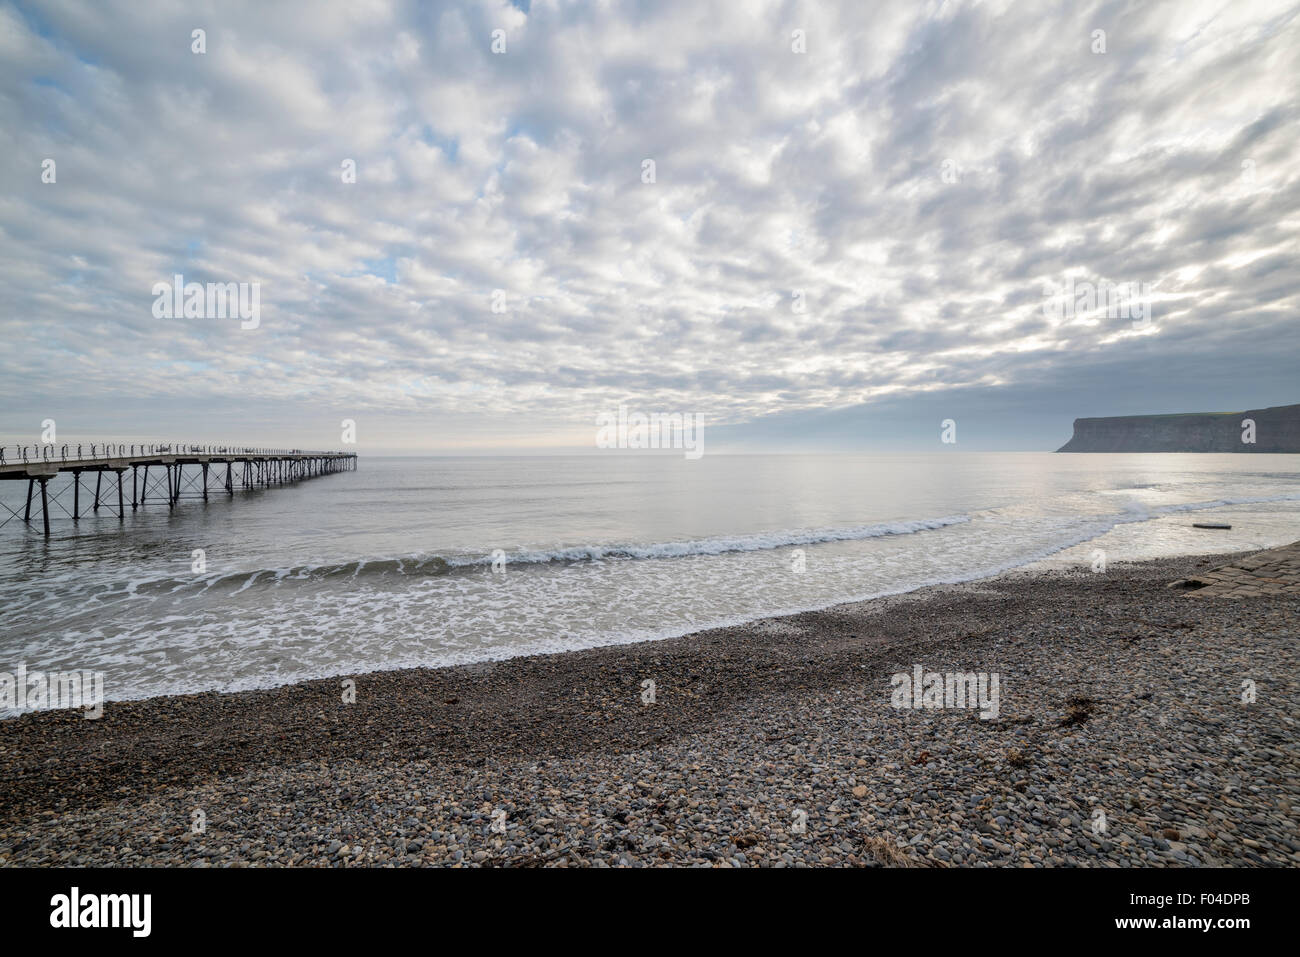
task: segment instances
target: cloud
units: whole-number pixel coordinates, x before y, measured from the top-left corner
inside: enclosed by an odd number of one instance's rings
[[[54,409],[66,434],[168,432],[296,443],[348,415],[399,448],[587,442],[596,413],[625,400],[650,409],[699,411],[743,442],[797,443],[802,421],[847,409],[926,423],[943,397],[990,396],[989,443],[1053,445],[1075,415],[1203,408],[1206,388],[1237,408],[1294,401],[1300,177],[1296,171],[1300,19],[1287,4],[800,4],[342,3],[301,12],[254,2],[187,7],[137,2],[0,4],[0,370],[1,430],[26,437]],[[260,282],[263,320],[255,331],[224,320],[155,320],[150,289],[180,272],[190,281]],[[1157,297],[1152,327],[1135,331],[1127,318],[1054,319],[1043,312],[1044,285],[1065,280],[1148,283]],[[192,30],[206,30],[206,54],[191,52]],[[56,161],[57,182],[41,182],[43,160]],[[804,30],[806,53],[792,52],[793,30]],[[355,162],[356,183],[343,182],[343,161]]]

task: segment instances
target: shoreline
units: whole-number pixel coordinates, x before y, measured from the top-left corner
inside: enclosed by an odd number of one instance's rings
[[[1030,569],[669,638],[473,664],[357,674],[355,704],[343,704],[339,677],[262,689],[114,701],[97,722],[76,711],[28,713],[0,723],[0,864],[483,864],[966,865],[1298,864],[1296,760],[1288,737],[1296,719],[1297,605],[1293,596],[1197,601],[1165,585],[1235,559],[1242,553],[1200,555],[1113,566],[1105,573]],[[1001,714],[983,722],[970,711],[891,708],[889,676],[914,666],[1002,674]],[[1238,675],[1250,672],[1259,700],[1241,708]],[[641,701],[646,679],[655,681],[655,703]],[[792,830],[795,811],[807,813],[806,832]],[[204,811],[205,832],[193,833],[195,810]],[[1111,823],[1094,835],[1096,809]]]
[[[225,695],[269,691],[320,681],[339,680],[392,672],[443,670],[464,667],[488,667],[518,659],[564,655],[579,652],[681,639],[699,633],[751,626],[759,622],[795,617],[802,614],[823,612],[842,606],[858,606],[951,587],[960,588],[1008,576],[1081,570],[1091,562],[1090,556],[1065,557],[1098,543],[1104,534],[1052,548],[1033,557],[986,569],[970,577],[932,580],[890,591],[806,606],[794,606],[746,617],[747,613],[732,617],[724,617],[684,632],[672,628],[650,635],[603,637],[565,647],[552,648],[536,643],[517,646],[525,650],[500,657],[426,664],[399,664],[389,667],[288,678],[273,684],[256,683],[189,689],[103,699],[105,705],[212,694]],[[1254,544],[1245,548],[1154,556],[1117,561],[1115,567],[1163,560],[1201,559],[1213,561],[1230,561],[1237,557],[1287,546],[1286,538],[1274,545]],[[7,722],[39,712],[0,713],[0,728]]]

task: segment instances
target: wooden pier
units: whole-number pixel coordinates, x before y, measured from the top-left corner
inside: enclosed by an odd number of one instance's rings
[[[34,501],[39,506],[46,538],[50,536],[51,503],[59,506],[76,523],[87,511],[97,515],[101,507],[111,511],[115,500],[119,520],[125,520],[124,472],[131,471],[130,506],[133,511],[148,504],[175,508],[183,498],[209,500],[210,491],[233,497],[236,489],[247,490],[285,485],[327,474],[357,469],[357,454],[346,452],[160,444],[111,444],[0,446],[0,480],[28,481],[25,506],[21,513],[0,502],[9,516],[0,522],[0,527],[18,519],[30,525]],[[83,473],[94,473],[93,503],[82,509]],[[61,473],[71,474],[71,481],[52,494],[46,486]],[[59,499],[71,490],[71,512]],[[84,491],[89,501],[92,491],[88,478]]]

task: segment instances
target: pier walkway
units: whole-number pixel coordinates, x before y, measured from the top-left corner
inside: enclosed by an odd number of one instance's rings
[[[0,527],[16,520],[31,524],[34,504],[38,505],[46,538],[50,535],[51,505],[57,505],[75,523],[88,511],[96,515],[101,508],[116,509],[120,521],[125,519],[124,473],[130,470],[130,506],[133,511],[148,504],[175,508],[184,497],[208,501],[210,491],[233,496],[236,488],[247,490],[284,485],[336,472],[356,470],[357,453],[203,445],[110,443],[104,444],[0,446],[0,480],[28,482],[23,510],[17,511],[0,501],[0,506],[7,514]],[[85,489],[88,505],[83,509],[82,474],[94,472],[93,495],[88,478]],[[46,487],[62,473],[71,477],[61,490]],[[71,512],[62,500],[71,491]]]

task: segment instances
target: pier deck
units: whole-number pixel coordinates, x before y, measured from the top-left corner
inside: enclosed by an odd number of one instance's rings
[[[75,524],[83,516],[81,477],[89,471],[95,474],[91,512],[97,514],[101,508],[112,509],[111,499],[115,496],[119,521],[125,519],[124,472],[131,471],[130,509],[164,502],[173,510],[184,496],[208,501],[210,491],[225,492],[233,498],[236,486],[243,490],[284,485],[336,472],[356,470],[357,454],[352,452],[201,445],[111,443],[107,444],[0,446],[0,480],[27,481],[26,501],[21,513],[0,502],[9,516],[0,522],[0,528],[16,519],[30,525],[34,502],[39,505],[45,536],[50,537],[51,504],[58,505]],[[70,474],[72,480],[51,496],[47,486],[62,473]],[[71,489],[72,511],[58,500]],[[214,490],[210,480],[215,472],[218,483]],[[150,469],[159,469],[151,483]],[[186,476],[185,466],[197,468]],[[103,477],[110,476],[106,490]]]

